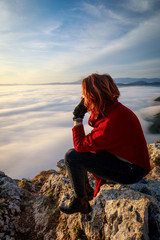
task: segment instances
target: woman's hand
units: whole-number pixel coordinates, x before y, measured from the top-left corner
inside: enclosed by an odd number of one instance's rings
[[[73,112],[73,118],[74,122],[77,118],[81,118],[83,121],[84,116],[87,111],[87,107],[84,106],[84,98],[83,98],[80,103],[76,106]]]

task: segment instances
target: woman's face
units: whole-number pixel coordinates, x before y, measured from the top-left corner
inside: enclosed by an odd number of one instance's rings
[[[82,94],[81,99],[85,98],[84,99],[84,105],[87,106],[87,100],[85,96],[85,93],[83,87],[82,88]]]
[[[85,98],[85,96],[83,88],[83,86],[81,91],[82,93],[81,99]]]
[[[82,94],[81,99],[85,98],[84,99],[84,105],[91,110],[94,109],[94,105],[93,102],[89,101],[88,98],[87,98],[84,90],[82,86]]]

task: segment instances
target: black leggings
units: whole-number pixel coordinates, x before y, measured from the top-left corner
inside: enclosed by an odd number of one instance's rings
[[[85,188],[85,183],[88,181],[87,176],[87,171],[88,171],[103,179],[108,180],[106,179],[111,180],[118,183],[125,184],[130,184],[135,183],[142,179],[148,172],[148,170],[142,168],[119,159],[114,155],[108,152],[107,156],[103,156],[89,152],[78,152],[74,150],[76,149],[70,149],[65,155],[65,163],[72,186],[74,190],[75,197],[81,198],[87,195]]]

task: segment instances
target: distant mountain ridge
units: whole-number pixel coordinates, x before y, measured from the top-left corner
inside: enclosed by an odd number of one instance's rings
[[[118,86],[123,86],[121,87],[126,86],[160,86],[160,82],[149,82],[141,81],[137,81],[137,82],[123,83],[117,83]]]
[[[118,86],[160,86],[160,78],[114,78],[114,80]],[[77,84],[81,84],[81,80],[77,80],[79,81],[69,82],[59,82],[43,83],[36,83],[20,84],[0,84],[1,86],[3,85],[7,86],[22,85],[64,85]]]
[[[115,82],[118,83],[129,84],[130,83],[141,82],[145,83],[143,82],[147,83],[160,82],[160,78],[114,78]]]
[[[160,86],[160,78],[114,78],[114,80],[118,86]],[[79,81],[71,82],[64,82],[62,83],[58,82],[54,83],[42,84],[40,85],[58,85],[56,84],[60,85],[77,84],[81,84],[81,80],[77,80]]]
[[[113,78],[117,85],[120,86],[138,86],[136,85],[141,86],[147,85],[150,86],[160,86],[160,78]],[[80,79],[79,81],[73,82],[73,84],[81,83]]]

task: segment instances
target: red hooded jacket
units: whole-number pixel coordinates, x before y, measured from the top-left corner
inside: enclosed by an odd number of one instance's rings
[[[121,158],[125,159],[131,163],[141,167],[149,170],[151,169],[150,164],[147,145],[140,123],[136,115],[129,109],[122,104],[118,100],[110,106],[106,108],[105,115],[104,117],[100,117],[96,120],[90,117],[88,121],[89,125],[93,127],[93,130],[87,135],[85,135],[84,129],[83,125],[73,127],[72,131],[73,133],[73,142],[75,150],[79,152],[93,152],[99,154],[104,154],[105,150]]]

